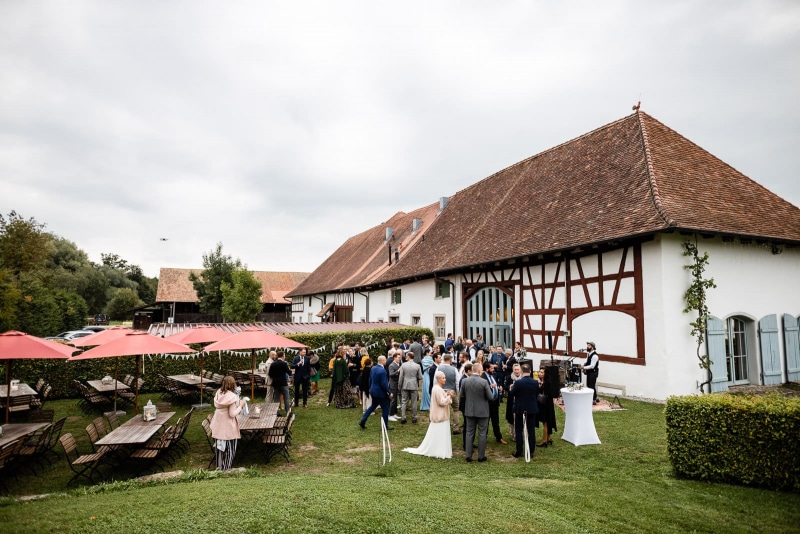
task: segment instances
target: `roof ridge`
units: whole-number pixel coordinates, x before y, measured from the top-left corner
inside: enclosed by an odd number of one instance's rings
[[[521,160],[495,172],[455,193],[451,197],[458,193],[465,191],[477,186],[481,183],[522,164],[526,163],[543,156],[564,146],[596,133],[597,132],[613,126],[630,118],[630,115],[628,115],[599,127],[566,141],[537,153]]]
[[[654,206],[657,212],[664,220],[669,227],[677,226],[677,223],[671,218],[662,204],[660,194],[656,180],[656,176],[650,149],[649,137],[642,117],[645,113],[641,112],[637,109],[634,113],[638,123],[642,137],[642,145],[644,152],[648,177],[648,182],[651,190]]]

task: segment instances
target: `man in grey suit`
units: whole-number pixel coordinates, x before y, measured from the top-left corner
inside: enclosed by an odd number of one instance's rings
[[[413,354],[413,359],[415,363],[420,364],[423,354],[423,348],[421,343],[416,338],[411,344],[409,348]]]
[[[406,361],[401,365],[398,377],[398,382],[401,392],[401,424],[406,424],[406,410],[409,399],[411,403],[412,423],[417,423],[417,411],[418,387],[423,378],[420,365],[414,362],[414,354],[408,351],[405,355]]]
[[[460,401],[464,414],[466,426],[465,445],[467,463],[472,461],[474,439],[477,426],[478,436],[478,462],[486,461],[485,452],[486,448],[489,418],[490,414],[489,403],[493,398],[489,383],[481,377],[482,367],[479,363],[475,363],[472,368],[473,374],[464,379],[460,388]]]
[[[389,421],[397,421],[397,409],[399,393],[399,375],[401,364],[401,353],[398,349],[394,354],[387,370],[389,379],[389,385],[392,395],[390,407]]]

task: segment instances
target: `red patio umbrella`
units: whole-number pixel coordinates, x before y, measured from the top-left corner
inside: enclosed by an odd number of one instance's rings
[[[189,344],[198,344],[202,345],[207,343],[219,341],[231,335],[231,333],[217,328],[210,325],[200,325],[169,336],[165,338],[178,343]],[[205,348],[200,354],[200,375],[201,379],[200,398],[200,403],[194,407],[199,408],[204,408],[209,405],[203,403],[203,390],[202,383]]]
[[[11,387],[11,360],[28,358],[41,359],[67,359],[77,350],[73,347],[61,344],[16,331],[8,331],[0,335],[0,360],[6,360],[6,376],[7,392],[5,420],[8,424]]]
[[[135,409],[138,413],[138,381],[140,357],[145,354],[186,353],[195,352],[194,349],[181,344],[140,331],[132,331],[112,341],[89,350],[71,359],[78,360],[107,357],[136,356],[135,385]],[[116,404],[116,382],[117,376],[115,376],[115,406]]]
[[[103,345],[133,331],[132,329],[118,325],[84,337],[75,339],[71,344],[77,347],[90,347]]]
[[[251,350],[252,364],[252,370],[254,376],[255,374],[255,351],[261,349],[296,348],[307,348],[306,345],[256,327],[251,327],[223,339],[206,347],[205,351],[236,350]],[[251,399],[255,398],[254,390],[255,386],[254,379],[251,383]]]

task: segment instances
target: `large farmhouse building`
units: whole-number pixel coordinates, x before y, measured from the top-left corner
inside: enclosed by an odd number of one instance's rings
[[[589,340],[596,342],[601,359],[598,387],[604,392],[657,398],[697,392],[708,376],[699,366],[689,323],[697,317],[686,313],[684,294],[691,282],[683,245],[688,240],[710,256],[705,275],[718,285],[707,293],[711,315],[705,351],[711,356],[714,392],[738,384],[770,384],[800,380],[800,354],[797,317],[800,312],[800,210],[637,108],[633,114],[508,167],[452,195],[410,213],[396,213],[389,221],[350,238],[292,291],[292,321],[393,321],[430,327],[439,343],[450,333],[471,337],[481,334],[488,344],[521,342],[529,353],[550,357],[549,332],[555,356],[572,355]]]

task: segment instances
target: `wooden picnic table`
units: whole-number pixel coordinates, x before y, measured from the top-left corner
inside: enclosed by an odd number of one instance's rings
[[[151,421],[144,421],[142,414],[138,414],[119,426],[140,426],[163,425],[177,412],[158,412],[155,419]]]
[[[274,427],[275,422],[279,408],[279,403],[261,403],[249,405],[249,415],[245,415],[242,411],[237,417],[239,424],[240,431],[255,434],[259,434]],[[256,414],[256,408],[260,409],[260,414]]]
[[[32,388],[28,385],[24,383],[20,383],[15,391],[13,388],[10,393],[10,397],[29,396],[37,396],[37,392]],[[8,385],[0,385],[0,396],[3,400],[8,397]]]
[[[198,388],[202,386],[202,385],[214,383],[212,379],[205,378],[198,375],[190,374],[182,374],[178,375],[174,375],[166,377],[188,386]]]
[[[17,440],[32,435],[37,431],[45,427],[50,423],[43,422],[41,423],[13,423],[2,425],[3,434],[0,438],[0,447]]]
[[[143,420],[138,414],[122,425],[113,430],[94,444],[98,446],[106,446],[115,447],[143,445],[145,443],[160,430],[166,421],[173,416],[176,412],[163,412],[158,414],[156,419],[148,422]]]
[[[113,381],[107,384],[103,383],[102,380],[91,380],[86,383],[97,391],[101,393],[112,393],[116,390],[117,391],[123,391],[131,389],[127,384],[117,381]],[[117,383],[115,388],[115,382]]]

